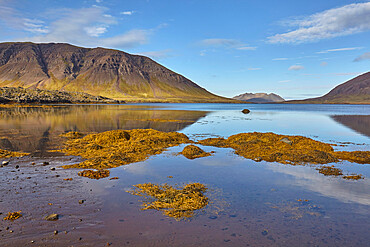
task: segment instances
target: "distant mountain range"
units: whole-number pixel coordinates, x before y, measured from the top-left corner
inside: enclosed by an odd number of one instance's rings
[[[245,93],[234,97],[232,98],[239,100],[246,101],[254,103],[262,103],[277,102],[281,102],[285,101],[282,97],[276,94],[272,93],[269,94],[265,93]]]
[[[287,101],[287,103],[307,103],[330,104],[370,104],[370,72],[367,72],[348,81],[337,86],[325,95],[320,97],[302,100]]]
[[[0,44],[0,86],[33,88],[74,92],[81,92],[128,101],[191,102],[234,102],[234,100],[214,95],[183,76],[168,69],[145,56],[133,55],[117,50],[98,48],[84,48],[62,43],[39,44],[26,42],[9,42]]]

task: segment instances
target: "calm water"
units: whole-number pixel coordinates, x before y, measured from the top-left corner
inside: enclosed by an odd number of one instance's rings
[[[316,171],[314,166],[294,166],[263,162],[257,163],[235,155],[232,150],[212,147],[201,147],[207,151],[216,151],[213,156],[192,160],[174,155],[182,150],[183,146],[171,148],[159,155],[150,157],[147,161],[111,169],[111,177],[118,176],[119,180],[102,179],[97,181],[81,178],[81,187],[87,191],[92,190],[95,196],[101,200],[100,210],[95,217],[104,226],[98,231],[116,246],[303,246],[369,246],[370,202],[369,166],[343,162],[335,165],[346,173],[362,173],[366,178],[358,181],[348,181],[340,178],[326,177]],[[12,108],[0,109],[0,148],[32,152],[34,158],[53,157],[54,153],[47,152],[59,146],[61,142],[59,134],[73,130],[87,133],[118,129],[151,128],[163,131],[176,131],[183,132],[194,140],[217,136],[227,137],[233,134],[252,131],[305,136],[321,141],[344,145],[336,148],[342,150],[370,150],[370,106],[354,105],[292,105],[268,104],[264,105],[216,104],[133,104],[129,105],[95,105],[61,106],[49,108]],[[184,184],[191,182],[199,182],[207,185],[212,203],[189,221],[176,221],[156,211],[140,211],[140,198],[126,192],[132,185],[147,182],[155,183]],[[251,113],[246,115],[240,113],[243,108],[251,109]],[[176,120],[180,121],[164,122],[157,119]]]

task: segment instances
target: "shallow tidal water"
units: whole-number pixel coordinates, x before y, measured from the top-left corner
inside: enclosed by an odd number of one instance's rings
[[[105,246],[109,244],[113,246],[367,246],[370,241],[370,201],[369,164],[358,164],[347,162],[336,163],[335,167],[341,168],[345,174],[355,173],[364,175],[365,179],[355,181],[321,175],[315,165],[295,166],[265,162],[256,162],[236,155],[232,149],[199,146],[206,151],[215,151],[212,156],[191,160],[177,154],[185,145],[174,147],[145,161],[110,169],[110,177],[120,178],[116,180],[103,179],[97,180],[77,176],[78,169],[61,169],[61,165],[77,163],[81,158],[65,156],[48,151],[59,148],[63,140],[59,135],[69,131],[88,133],[119,129],[151,128],[163,131],[179,131],[196,140],[212,137],[224,137],[243,132],[270,132],[289,135],[302,135],[316,140],[334,144],[336,150],[370,150],[370,105],[309,105],[263,104],[128,104],[124,105],[80,105],[26,108],[0,108],[0,149],[30,152],[32,156],[10,159],[9,166],[0,168],[0,207],[1,219],[9,211],[22,211],[23,217],[12,222],[0,220],[1,246]],[[193,182],[204,183],[208,188],[207,194],[211,203],[189,220],[176,221],[155,210],[141,211],[141,198],[127,192],[134,184],[149,183],[182,185]],[[43,216],[56,212],[62,216],[57,222],[44,221]],[[243,108],[251,109],[251,114],[240,113]],[[46,166],[41,164],[45,161],[50,163]],[[70,182],[63,178],[74,178]]]

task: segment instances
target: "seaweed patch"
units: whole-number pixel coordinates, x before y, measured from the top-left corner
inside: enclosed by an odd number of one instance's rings
[[[180,220],[193,217],[195,211],[206,207],[210,201],[205,195],[207,188],[206,186],[200,183],[191,183],[181,187],[176,187],[166,184],[161,185],[149,183],[144,184],[140,184],[134,185],[135,189],[128,191],[130,194],[141,196],[145,198],[142,204],[142,210],[154,209],[160,211],[165,215]]]

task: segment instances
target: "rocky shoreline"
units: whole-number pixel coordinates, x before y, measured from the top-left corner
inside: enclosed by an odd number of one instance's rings
[[[105,97],[99,96],[94,96],[86,93],[76,92],[68,92],[53,90],[29,89],[18,87],[0,87],[0,103],[6,104],[15,103],[40,103],[44,104],[53,103],[125,103],[124,101],[120,101]]]

